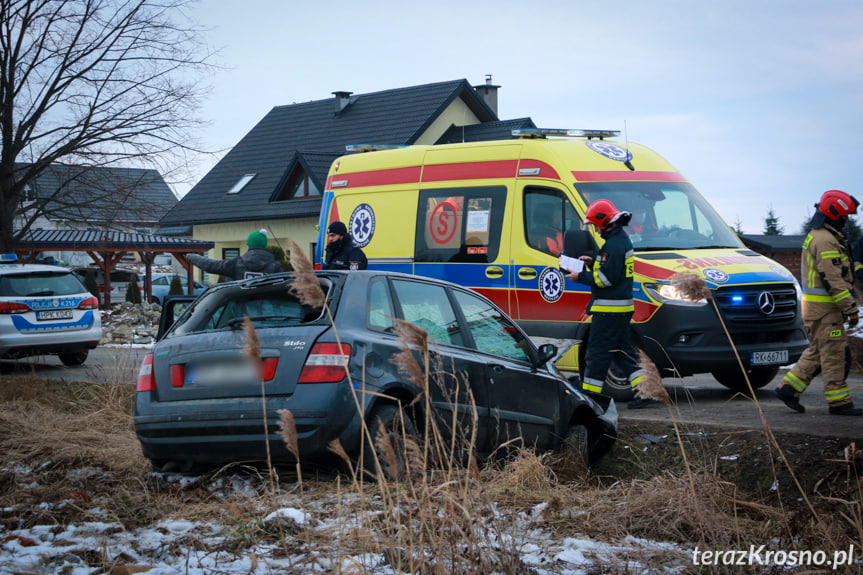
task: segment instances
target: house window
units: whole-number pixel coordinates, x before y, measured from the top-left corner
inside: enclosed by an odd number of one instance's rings
[[[222,259],[230,259],[239,257],[240,253],[239,248],[222,248]]]
[[[285,190],[288,192],[286,199],[291,199],[321,196],[320,191],[304,170],[296,170],[289,180]]]
[[[257,174],[246,174],[240,178],[240,179],[226,194],[238,194]]]

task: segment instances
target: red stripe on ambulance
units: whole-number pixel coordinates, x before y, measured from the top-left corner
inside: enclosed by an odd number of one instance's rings
[[[410,167],[388,169],[335,175],[327,177],[326,190],[373,186],[419,183],[422,169],[419,165]]]
[[[422,182],[428,182],[458,180],[513,178],[517,176],[518,170],[518,160],[502,160],[500,161],[488,161],[447,164],[436,164],[426,165],[422,174]]]

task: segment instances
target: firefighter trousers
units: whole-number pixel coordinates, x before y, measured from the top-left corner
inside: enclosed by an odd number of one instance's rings
[[[806,390],[813,378],[820,373],[824,386],[825,397],[829,405],[834,407],[852,403],[846,381],[846,356],[847,342],[843,314],[838,311],[832,311],[817,319],[804,321],[810,344],[796,364],[784,377],[779,387],[791,386],[797,397]]]
[[[590,333],[585,356],[584,379],[582,383],[582,390],[600,394],[613,359],[620,369],[619,376],[628,378],[633,386],[637,385],[637,381],[632,378],[637,371],[638,353],[632,345],[630,340],[632,311],[622,313],[596,313],[592,315]]]

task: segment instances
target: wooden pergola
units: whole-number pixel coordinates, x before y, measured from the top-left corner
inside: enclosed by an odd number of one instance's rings
[[[111,289],[110,274],[122,257],[131,253],[137,253],[145,266],[145,277],[151,277],[152,266],[156,256],[165,253],[171,254],[185,268],[189,295],[194,293],[193,269],[185,257],[191,253],[203,253],[213,248],[214,242],[175,237],[135,233],[103,231],[41,230],[30,231],[19,241],[15,250],[20,260],[31,264],[42,251],[82,251],[87,253],[103,271],[105,279],[104,290],[104,305],[106,309],[111,307],[110,296]],[[150,301],[152,293],[151,282],[146,282],[146,300]]]

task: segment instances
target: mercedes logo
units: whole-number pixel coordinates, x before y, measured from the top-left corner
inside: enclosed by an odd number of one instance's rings
[[[766,291],[764,291],[759,294],[758,299],[758,306],[761,312],[766,315],[769,315],[773,313],[775,309],[775,300],[773,294]]]

